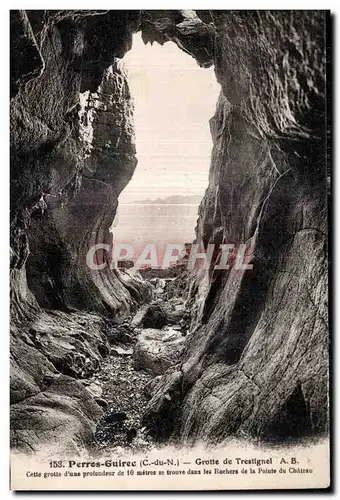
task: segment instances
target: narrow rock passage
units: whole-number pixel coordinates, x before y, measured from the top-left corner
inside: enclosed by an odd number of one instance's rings
[[[100,450],[111,447],[145,448],[150,444],[150,440],[141,424],[141,419],[147,403],[147,399],[143,389],[153,376],[145,372],[135,369],[133,365],[132,352],[130,348],[118,350],[119,354],[111,353],[116,350],[112,348],[111,352],[103,362],[101,371],[90,379],[88,388],[98,392],[99,402],[107,403],[105,414],[102,420],[97,427],[95,446]]]
[[[183,348],[189,322],[189,316],[185,309],[185,303],[183,297],[172,297],[172,292],[166,293],[167,285],[171,285],[171,281],[160,280],[153,278],[151,281],[155,288],[156,299],[147,306],[140,308],[134,316],[121,325],[109,327],[106,335],[111,345],[109,353],[103,360],[99,371],[83,381],[84,385],[104,410],[104,414],[96,429],[93,454],[101,454],[106,451],[128,449],[132,451],[139,451],[149,449],[154,441],[142,423],[142,418],[151,395],[163,373],[179,361]]]

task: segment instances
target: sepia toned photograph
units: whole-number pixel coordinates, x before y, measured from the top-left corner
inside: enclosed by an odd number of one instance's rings
[[[10,440],[11,488],[15,490],[233,490],[329,488],[330,484],[329,447],[329,337],[328,314],[329,212],[331,188],[331,13],[322,10],[10,10]]]

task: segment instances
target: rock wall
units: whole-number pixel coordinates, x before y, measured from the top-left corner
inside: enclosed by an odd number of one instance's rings
[[[110,271],[91,271],[86,264],[86,253],[94,243],[110,243],[109,228],[114,218],[118,195],[132,176],[136,163],[132,117],[133,107],[124,70],[118,59],[131,47],[132,35],[138,24],[138,12],[102,11],[11,11],[11,320],[11,420],[11,443],[15,449],[26,452],[36,452],[46,448],[77,452],[92,443],[96,423],[102,414],[102,410],[77,379],[87,377],[100,368],[102,355],[106,355],[105,321],[87,312],[94,311],[119,322],[140,300],[150,298],[150,289],[139,279],[133,279],[129,274]]]
[[[88,251],[96,244],[112,244],[112,237],[109,230],[114,218],[118,204],[118,197],[132,176],[137,163],[134,140],[133,117],[133,106],[130,95],[125,72],[121,62],[117,60],[104,72],[102,81],[96,92],[86,92],[80,96],[79,113],[79,131],[83,144],[83,167],[81,180],[77,192],[72,195],[65,189],[53,196],[49,195],[45,216],[33,219],[29,232],[30,247],[31,252],[26,265],[29,289],[33,290],[41,306],[49,308],[76,309],[100,312],[117,320],[127,314],[139,303],[150,298],[150,288],[139,279],[110,268],[109,255],[99,250],[96,255],[98,264],[107,264],[105,269],[93,270],[88,267],[87,258]]]
[[[143,298],[149,299],[150,291],[139,281],[110,270],[92,271],[86,265],[86,254],[94,243],[111,243],[109,228],[114,218],[119,194],[130,179],[136,166],[132,113],[133,107],[124,70],[116,56],[121,56],[131,47],[133,30],[137,25],[137,12],[81,13],[67,10],[53,13],[19,12],[13,11],[13,26],[18,26],[30,33],[30,38],[25,33],[20,39],[20,45],[16,46],[17,34],[15,30],[12,39],[14,95],[11,104],[12,232],[13,253],[19,262],[12,266],[20,270],[20,285],[12,287],[23,295],[24,263],[29,287],[40,306],[65,310],[80,309],[100,312],[118,319],[125,314]],[[30,80],[25,85],[25,79],[18,78],[20,58],[18,62],[14,57],[24,45],[24,39],[31,49],[33,43],[41,64],[39,77],[29,68],[21,69],[22,73],[29,70]],[[12,301],[12,306],[23,309],[22,301]],[[116,37],[111,35],[116,28]]]
[[[184,440],[222,441],[231,435],[269,441],[323,434],[327,431],[328,383],[326,144],[325,119],[325,14],[321,12],[257,12],[197,11],[198,15],[215,37],[213,56],[217,78],[222,88],[215,115],[211,121],[211,129],[214,143],[208,189],[200,207],[197,237],[202,244],[227,242],[244,243],[252,250],[253,270],[201,271],[196,273],[196,283],[191,287],[196,315],[187,341],[184,359],[175,371],[167,373],[150,402],[145,420],[159,437],[177,434]]]

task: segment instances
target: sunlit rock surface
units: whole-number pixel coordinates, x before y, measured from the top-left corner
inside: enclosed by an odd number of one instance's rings
[[[134,350],[133,357],[135,368],[148,372],[155,376],[163,374],[172,366],[178,364],[181,355],[183,351],[184,338],[179,331],[170,329],[168,330],[161,330],[153,328],[148,328],[143,330],[141,334],[137,336],[137,341]]]
[[[82,447],[91,443],[96,423],[103,412],[75,378],[87,376],[100,368],[101,357],[107,352],[102,323],[89,315],[69,315],[69,311],[79,310],[96,312],[118,321],[142,300],[150,296],[149,287],[139,278],[109,270],[91,271],[86,264],[86,253],[93,243],[110,243],[109,229],[115,214],[118,195],[129,180],[136,165],[131,101],[125,73],[118,61],[131,46],[132,34],[138,23],[138,13],[113,11],[12,11],[11,56],[12,71],[11,130],[11,317],[14,342],[11,348],[13,359],[11,377],[13,391],[12,408],[12,445],[19,450],[34,451],[48,442],[52,447],[61,440],[66,426],[69,430],[66,446]],[[58,378],[61,373],[72,377],[70,387],[60,382],[57,390],[49,382],[47,390],[44,380],[52,369]],[[42,312],[41,307],[64,312]],[[106,256],[99,257],[100,263]]]
[[[191,285],[195,314],[181,367],[183,406],[178,417],[178,402],[174,402],[177,417],[182,419],[181,428],[172,427],[185,440],[223,441],[229,434],[272,441],[325,433],[327,426],[328,344],[327,309],[327,217],[325,146],[325,90],[324,13],[296,12],[242,12],[198,11],[199,18],[215,30],[214,68],[222,91],[211,126],[214,145],[211,163],[209,187],[200,207],[197,235],[200,243],[247,243],[253,254],[251,271],[238,270],[197,272],[195,286]],[[167,416],[171,408],[171,401],[161,402],[160,387],[149,405],[150,422],[153,427],[157,406],[167,435],[169,431]],[[163,397],[167,394],[168,377],[164,377]]]
[[[11,339],[11,378],[10,382],[11,396],[11,444],[17,451],[28,453],[43,451],[47,452],[78,453],[82,452],[91,444],[96,423],[102,414],[102,410],[77,379],[89,376],[100,368],[102,358],[108,351],[107,341],[102,332],[104,326],[99,317],[85,313],[72,315],[56,311],[38,313],[36,320],[24,325],[12,326]]]

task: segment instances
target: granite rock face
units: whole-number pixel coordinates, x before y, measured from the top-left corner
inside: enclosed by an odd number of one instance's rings
[[[45,454],[62,453],[82,453],[92,444],[96,424],[102,415],[102,410],[77,378],[98,368],[103,351],[98,352],[98,345],[104,345],[105,339],[101,338],[100,332],[91,325],[88,331],[80,330],[79,321],[60,317],[56,318],[51,329],[52,318],[47,315],[40,317],[35,329],[12,328],[11,337],[11,431],[10,436],[12,450],[28,454],[41,452]]]
[[[194,10],[175,10],[171,11],[167,10],[154,10],[150,11],[143,11],[141,17],[141,30],[144,43],[151,43],[156,42],[162,45],[168,41],[174,42],[182,50],[195,58],[196,62],[202,67],[209,67],[213,64],[214,42],[214,30],[211,24],[203,22]]]
[[[327,310],[327,217],[325,146],[325,62],[324,37],[325,19],[323,13],[279,12],[245,12],[197,11],[198,16],[215,31],[214,57],[215,71],[222,90],[211,125],[214,144],[211,163],[209,186],[200,208],[196,237],[202,245],[227,243],[246,244],[252,253],[253,270],[197,271],[191,293],[195,315],[182,362],[179,386],[183,403],[179,411],[177,402],[167,399],[169,373],[164,378],[163,398],[159,384],[145,417],[156,434],[163,425],[167,436],[171,426],[167,416],[176,411],[172,431],[184,440],[220,442],[232,435],[270,441],[322,434],[327,431],[328,343]],[[183,420],[180,428],[174,423]]]
[[[125,73],[118,59],[131,47],[132,35],[138,24],[138,12],[100,11],[11,11],[11,304],[12,346],[11,385],[12,445],[16,450],[36,452],[49,445],[62,451],[80,451],[92,442],[94,429],[103,412],[77,379],[87,377],[100,368],[102,356],[108,353],[104,320],[85,312],[69,313],[78,310],[99,313],[117,322],[142,300],[150,297],[150,289],[141,278],[113,270],[92,271],[86,264],[86,254],[94,243],[111,244],[109,229],[115,215],[118,195],[130,179],[136,165],[132,116],[133,109]],[[109,259],[105,254],[98,257],[98,262]],[[69,432],[64,440],[65,426]]]
[[[65,309],[70,307],[105,312],[114,315],[119,307],[117,299],[111,297],[113,287],[117,288],[126,309],[133,303],[128,288],[138,297],[138,285],[129,276],[121,278],[114,272],[89,274],[86,264],[86,254],[93,243],[109,243],[109,228],[115,213],[118,195],[129,180],[136,165],[132,119],[132,105],[124,71],[117,60],[131,47],[133,30],[137,27],[138,13],[113,11],[108,13],[79,11],[12,11],[12,66],[11,137],[11,229],[13,299],[30,293],[24,291],[25,267],[31,293],[42,307]],[[32,70],[33,56],[28,67],[22,56],[24,47],[31,51],[36,50],[37,70]],[[23,300],[12,300],[14,318],[23,307]],[[111,37],[115,29],[117,36]],[[90,82],[88,72],[93,76]]]
[[[111,268],[110,253],[100,250],[96,254],[96,263],[106,267],[96,270],[90,269],[87,261],[93,261],[93,255],[87,256],[92,246],[100,244],[112,246],[112,236],[109,230],[114,218],[118,204],[118,197],[132,176],[137,163],[135,152],[133,121],[133,108],[125,72],[121,63],[117,61],[104,71],[101,83],[96,92],[86,92],[80,95],[79,113],[79,131],[83,149],[83,165],[81,185],[74,197],[63,191],[54,197],[48,195],[47,215],[42,219],[35,219],[32,223],[29,234],[33,237],[30,243],[31,252],[26,265],[29,288],[34,291],[40,305],[49,308],[78,309],[96,311],[117,319],[124,316],[140,302],[151,298],[151,288],[141,280],[130,275],[128,270],[120,271]]]

